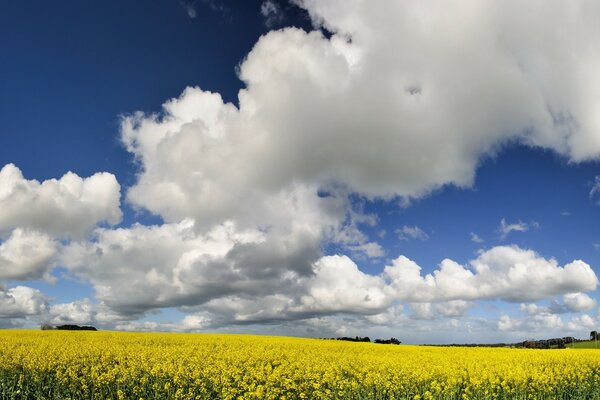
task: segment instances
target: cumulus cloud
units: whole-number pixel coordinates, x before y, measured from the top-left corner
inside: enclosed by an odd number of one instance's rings
[[[25,286],[17,286],[7,289],[0,286],[0,319],[22,319],[31,316],[36,316],[45,312],[48,308],[49,298],[38,290]]]
[[[541,306],[534,303],[524,304],[520,304],[520,310],[529,315],[553,314],[574,313],[588,311],[596,307],[597,303],[595,300],[585,293],[569,293],[562,296],[563,301],[552,300],[549,306]]]
[[[497,328],[501,331],[510,331],[533,332],[545,331],[543,332],[555,331],[564,328],[565,324],[559,316],[552,314],[538,314],[524,319],[512,318],[507,315],[501,316],[497,324]]]
[[[14,164],[7,164],[0,171],[0,235],[8,233],[14,229],[21,228],[32,230],[57,237],[82,237],[97,224],[103,222],[114,224],[120,222],[122,214],[120,208],[120,187],[114,175],[107,173],[99,173],[87,178],[82,178],[73,173],[69,172],[59,179],[52,179],[41,182],[25,179],[19,169]]]
[[[570,293],[572,294],[567,294],[563,297],[566,308],[570,311],[575,312],[587,311],[593,309],[597,305],[596,301],[586,294],[582,293]]]
[[[555,314],[537,314],[524,319],[516,318],[512,318],[507,315],[501,316],[497,324],[497,328],[502,331],[533,332],[546,332],[547,336],[557,335],[558,336],[564,336],[564,330],[580,335],[583,332],[587,333],[590,329],[594,329],[597,325],[597,321],[593,318],[586,314],[578,315],[573,317],[566,322],[559,316]]]
[[[409,306],[412,313],[411,317],[417,319],[435,319],[441,317],[462,317],[465,313],[473,304],[470,302],[462,300],[452,300],[438,303],[410,303]]]
[[[598,106],[597,91],[600,81],[595,71],[600,62],[600,51],[588,47],[600,34],[594,22],[600,11],[596,3],[585,1],[549,5],[542,1],[529,2],[526,6],[516,0],[483,4],[475,1],[442,4],[432,1],[413,3],[385,1],[374,7],[366,0],[343,1],[297,0],[309,12],[316,23],[339,35],[352,37],[352,47],[362,52],[356,74],[362,77],[371,76],[371,83],[382,83],[373,90],[393,95],[394,105],[412,111],[408,116],[418,116],[420,111],[429,110],[426,131],[430,138],[442,139],[438,147],[443,147],[453,140],[468,137],[475,141],[469,150],[477,152],[494,142],[511,136],[528,143],[553,149],[575,160],[597,158],[600,151],[600,138],[597,134],[600,120],[595,112]],[[570,33],[568,38],[556,31],[554,23],[560,19]],[[437,122],[445,121],[447,135],[435,136]],[[423,125],[410,123],[409,128],[415,131]],[[460,125],[464,136],[454,130]],[[461,154],[461,164],[469,158]],[[400,93],[407,99],[402,103]],[[402,113],[399,120],[407,115]]]
[[[28,229],[16,228],[5,241],[0,243],[0,280],[24,280],[46,278],[48,281],[53,279],[48,273],[58,253],[59,246],[58,242],[45,234]]]
[[[600,85],[595,73],[600,57],[586,45],[597,32],[591,14],[572,4],[549,6],[536,1],[525,8],[514,2],[483,5],[472,2],[453,5],[428,2],[421,4],[386,2],[374,7],[364,1],[344,2],[301,1],[315,21],[334,33],[329,39],[317,31],[307,33],[294,27],[272,32],[262,36],[238,69],[246,88],[239,92],[239,107],[224,103],[219,95],[188,87],[180,97],[166,102],[161,115],[135,114],[123,120],[122,137],[129,151],[140,160],[143,171],[127,196],[132,202],[172,221],[189,216],[203,220],[237,216],[248,206],[255,208],[265,196],[294,182],[320,186],[334,181],[368,197],[420,196],[446,184],[471,186],[480,157],[495,151],[499,145],[513,139],[555,150],[575,160],[594,158],[600,154],[596,110],[595,85]],[[565,23],[572,34],[568,44],[556,34],[553,16],[572,15]],[[580,54],[576,60],[566,54]]]
[[[447,258],[441,262],[438,269],[429,274],[421,276],[421,267],[413,261],[403,256],[398,257],[391,265],[386,267],[384,273],[397,297],[404,300],[424,302],[446,300],[500,299],[511,302],[538,300],[561,294],[594,290],[599,282],[592,268],[582,261],[576,260],[562,267],[554,260],[541,257],[531,250],[525,250],[515,246],[498,246],[480,253],[478,257],[470,262],[470,269]]]
[[[62,303],[51,305],[48,311],[48,316],[49,322],[56,325],[65,324],[90,324],[94,322],[96,311],[94,306],[88,298],[67,303]]]
[[[579,332],[587,330],[596,329],[598,322],[593,318],[586,314],[574,317],[568,322],[567,327],[570,331],[574,331]]]
[[[540,257],[535,252],[514,247],[496,247],[482,253],[466,267],[448,259],[442,261],[438,269],[430,274],[421,275],[421,267],[404,256],[398,257],[378,275],[363,272],[353,260],[344,255],[320,256],[312,240],[298,243],[279,242],[264,231],[241,231],[231,222],[206,233],[198,234],[190,220],[181,223],[150,227],[138,226],[115,230],[99,229],[94,243],[74,243],[64,251],[65,264],[75,273],[87,279],[95,286],[97,298],[110,310],[122,316],[135,318],[153,309],[164,307],[178,307],[193,317],[186,321],[187,329],[224,326],[232,324],[272,323],[278,321],[303,320],[319,316],[341,314],[383,316],[400,302],[408,302],[415,318],[459,317],[467,311],[473,301],[483,299],[500,299],[513,302],[538,300],[564,294],[566,303],[575,310],[583,310],[589,308],[589,299],[581,292],[595,289],[598,282],[595,274],[587,264],[577,260],[562,267],[554,261]]]
[[[397,233],[400,240],[404,240],[417,239],[423,241],[429,239],[429,235],[422,230],[422,229],[417,226],[408,226],[406,225],[401,228],[396,230],[396,234]]]

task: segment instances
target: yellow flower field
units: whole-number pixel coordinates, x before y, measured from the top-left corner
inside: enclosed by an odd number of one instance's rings
[[[12,331],[0,331],[0,397],[4,399],[442,399],[600,399],[600,352],[593,350],[543,350],[398,346],[311,339],[233,335],[48,331]]]

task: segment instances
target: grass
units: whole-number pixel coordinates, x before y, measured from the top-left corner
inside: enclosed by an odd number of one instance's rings
[[[577,342],[572,344],[567,345],[568,348],[583,349],[600,349],[600,341],[585,341],[581,342]]]

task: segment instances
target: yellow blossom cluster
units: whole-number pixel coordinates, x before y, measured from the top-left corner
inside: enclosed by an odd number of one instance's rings
[[[21,331],[8,330],[0,332],[0,399],[308,399],[600,399],[600,352],[593,350],[539,350],[496,348],[470,348],[380,345],[369,343],[356,343],[328,340],[238,335],[48,331]]]

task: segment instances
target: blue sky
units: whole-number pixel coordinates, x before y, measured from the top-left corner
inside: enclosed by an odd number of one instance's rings
[[[221,0],[185,2],[163,0],[154,2],[112,1],[101,4],[32,2],[4,4],[0,13],[0,111],[0,326],[12,327],[69,322],[94,324],[107,329],[251,332],[311,336],[361,335],[402,337],[406,342],[511,341],[556,335],[584,337],[599,324],[597,268],[600,263],[600,235],[596,222],[600,214],[600,123],[597,117],[600,54],[589,47],[599,36],[590,17],[600,13],[599,7],[583,4],[552,6],[536,3],[521,11],[516,3],[495,4],[498,13],[468,2],[452,10],[426,1],[422,7],[384,2],[374,7],[363,2],[275,1],[236,2]],[[553,15],[571,14],[574,28],[568,42],[553,35]]]

